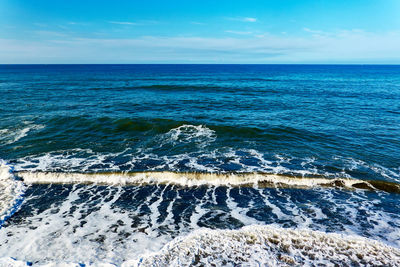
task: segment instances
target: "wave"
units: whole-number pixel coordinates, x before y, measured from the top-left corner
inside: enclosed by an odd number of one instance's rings
[[[184,125],[172,129],[160,138],[161,146],[167,143],[174,145],[178,143],[188,143],[192,142],[198,144],[203,147],[210,143],[215,141],[216,138],[215,131],[212,130],[202,125],[197,126],[184,124]]]
[[[392,182],[373,180],[343,179],[332,179],[321,177],[308,178],[304,177],[275,174],[257,173],[208,173],[188,172],[184,173],[164,171],[160,172],[137,172],[129,173],[123,172],[115,173],[72,173],[50,172],[33,172],[21,171],[16,174],[27,184],[87,184],[124,185],[161,184],[168,184],[189,187],[206,185],[213,186],[253,186],[263,188],[294,188],[305,189],[317,187],[374,190],[379,190],[391,193],[396,193],[400,194],[400,184]]]
[[[19,260],[31,261],[35,263],[60,262],[55,267],[64,262],[75,262],[88,263],[109,262],[119,266],[125,262],[127,267],[131,260],[139,260],[147,257],[149,253],[160,251],[164,245],[179,236],[185,236],[202,227],[214,229],[237,229],[243,226],[254,225],[278,225],[285,228],[308,229],[361,236],[374,239],[399,249],[399,208],[393,205],[397,195],[359,190],[354,191],[317,189],[309,190],[286,190],[255,187],[251,184],[240,187],[221,187],[217,186],[183,187],[173,185],[115,186],[88,185],[28,184],[21,212],[15,213],[0,232],[0,240],[7,240],[6,244],[0,245],[0,257],[14,257]],[[110,178],[105,174],[104,180]]]
[[[6,220],[9,217],[18,210],[20,204],[25,190],[25,186],[22,182],[15,179],[15,177],[12,173],[12,168],[4,162],[0,160],[0,229]]]
[[[400,262],[400,250],[379,242],[356,236],[345,236],[337,234],[306,230],[285,229],[271,226],[259,226],[253,225],[244,227],[239,230],[211,230],[205,229],[197,230],[185,237],[180,237],[170,242],[160,251],[143,257],[136,261],[127,262],[122,266],[184,266],[188,265],[203,266],[235,266],[240,265],[259,266],[266,263],[270,266],[286,266],[290,265],[301,266],[328,266],[332,265],[339,266],[350,266],[362,264],[368,266],[398,266]]]
[[[45,135],[54,139],[67,136],[72,138],[76,138],[80,135],[86,136],[90,134],[92,138],[113,136],[126,134],[130,136],[136,136],[140,137],[141,134],[151,135],[164,134],[174,129],[186,126],[193,127],[199,130],[208,129],[215,132],[219,138],[240,138],[246,140],[250,138],[257,141],[264,140],[275,140],[286,141],[299,140],[312,141],[318,138],[321,142],[330,140],[338,137],[302,129],[284,126],[272,126],[264,125],[264,127],[242,126],[226,123],[219,123],[215,120],[205,126],[203,121],[189,123],[188,121],[159,118],[150,119],[138,117],[126,118],[100,117],[78,116],[56,116],[42,121],[41,120],[39,125],[29,125],[23,129],[15,131],[15,135],[23,137],[28,131],[42,129],[46,124]],[[0,131],[0,138],[5,138],[12,130],[4,129]]]
[[[320,176],[331,179],[340,178],[367,180],[379,180],[399,183],[400,176],[395,169],[390,169],[378,164],[373,164],[352,158],[333,157],[332,161],[326,161],[311,157],[302,158],[281,154],[269,155],[254,149],[234,149],[229,147],[215,148],[215,136],[212,130],[204,129],[203,134],[197,133],[190,136],[190,131],[181,131],[176,128],[166,134],[160,135],[156,138],[147,140],[147,144],[135,148],[127,148],[118,152],[103,152],[80,148],[54,151],[46,153],[35,154],[10,161],[17,171],[79,173],[161,171],[186,172],[233,173],[271,173],[291,176],[312,177]],[[188,128],[191,130],[196,127],[203,128],[199,126],[193,126]]]
[[[135,259],[124,261],[120,267],[173,266],[259,266],[267,264],[269,266],[359,266],[398,266],[400,262],[400,250],[377,241],[357,236],[351,236],[332,233],[327,233],[305,229],[287,229],[269,225],[250,225],[237,230],[222,230],[198,229],[185,236],[178,237],[168,243],[160,251],[142,255]],[[116,266],[108,262],[98,262],[85,264],[81,263],[61,262],[47,262],[45,266]],[[8,266],[21,266],[32,265],[32,263],[9,258],[0,258],[0,264]],[[34,266],[44,266],[40,264]]]
[[[399,182],[400,174],[392,166],[388,168],[375,163],[369,163],[349,157],[335,156],[329,158],[323,155],[318,157],[300,155],[293,147],[293,140],[297,143],[319,139],[318,134],[288,127],[277,127],[266,129],[217,125],[212,126],[194,125],[174,120],[114,119],[107,117],[102,118],[58,117],[45,122],[47,128],[27,139],[27,144],[21,149],[0,155],[13,164],[17,171],[67,172],[82,172],[86,173],[109,172],[165,171],[184,172],[200,172],[223,173],[229,172],[246,173],[270,173],[311,177],[320,175],[331,178],[352,178],[362,180],[379,180]],[[333,144],[329,136],[320,136],[320,144]],[[375,182],[374,187],[387,187],[385,182]],[[277,143],[282,154],[276,154]],[[371,187],[360,183],[359,187]],[[14,158],[9,158],[14,152]]]
[[[43,129],[45,125],[39,125],[31,124],[28,122],[24,122],[24,127],[22,127],[11,129],[1,129],[0,132],[0,141],[5,145],[9,145],[14,143],[18,141],[24,137],[27,136],[28,132]]]

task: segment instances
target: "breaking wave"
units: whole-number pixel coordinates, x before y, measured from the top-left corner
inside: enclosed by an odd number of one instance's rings
[[[236,266],[240,265],[259,266],[267,263],[267,266],[286,266],[291,265],[300,266],[351,266],[355,265],[378,266],[395,266],[400,264],[400,250],[365,238],[354,236],[345,236],[332,233],[328,234],[316,231],[286,229],[269,226],[257,226],[253,225],[244,227],[239,230],[198,230],[185,237],[178,238],[169,243],[159,252],[142,257],[136,264],[132,262],[124,266],[184,266],[188,265],[199,266]]]
[[[122,267],[174,266],[291,266],[398,266],[400,262],[400,250],[376,241],[357,236],[351,236],[301,229],[287,229],[270,226],[250,225],[237,230],[221,230],[199,229],[186,236],[176,238],[164,246],[160,251],[140,256],[136,259],[128,260],[119,265]],[[117,266],[107,262],[87,263],[49,262],[44,265],[38,264],[34,266]],[[0,258],[0,263],[9,266],[23,266],[32,265],[32,263],[21,261],[11,258]]]
[[[155,151],[143,149],[127,149],[121,152],[110,153],[97,152],[90,149],[83,149],[77,148],[27,156],[11,161],[16,171],[45,172],[74,172],[81,173],[116,172],[162,171],[181,172],[233,173],[271,173],[291,176],[312,177],[321,176],[334,179],[339,178],[366,180],[378,180],[398,183],[400,179],[400,174],[396,171],[377,164],[368,164],[360,160],[349,158],[335,157],[331,163],[320,162],[314,158],[299,158],[277,154],[272,156],[266,155],[253,149],[239,149],[225,148],[206,151],[186,152],[169,155],[160,155]],[[178,139],[175,146],[167,144],[167,138],[163,136],[158,144],[165,150],[174,149],[174,147],[188,145],[182,139]],[[208,140],[212,140],[212,135],[206,134],[197,139],[197,146],[203,146]]]
[[[400,182],[399,169],[395,164],[391,166],[370,162],[354,157],[345,157],[334,152],[328,157],[317,157],[309,154],[301,155],[289,153],[286,149],[266,151],[264,146],[272,146],[277,145],[289,147],[285,142],[318,140],[316,133],[286,127],[263,129],[247,127],[193,125],[183,121],[165,120],[144,120],[99,118],[95,120],[75,117],[61,117],[42,122],[47,125],[40,135],[32,131],[32,137],[39,144],[29,153],[18,150],[8,151],[1,156],[11,162],[17,171],[68,172],[127,172],[150,171],[207,172],[213,173],[228,172],[248,173],[252,172],[282,174],[300,176],[322,176],[332,178],[353,178],[363,180],[381,180],[393,182]],[[329,136],[324,136],[316,145],[329,143]],[[17,153],[17,157],[9,159],[11,153]],[[31,146],[28,144],[21,143],[24,149]],[[242,143],[236,141],[248,140]],[[83,137],[86,143],[81,142]]]
[[[174,145],[181,143],[188,143],[193,142],[203,147],[212,142],[215,141],[216,136],[214,131],[202,125],[195,126],[193,125],[185,125],[187,124],[172,129],[161,137],[161,146],[167,143]]]
[[[320,177],[309,178],[274,174],[258,173],[198,173],[194,172],[190,173],[166,172],[168,171],[160,172],[110,173],[71,173],[49,172],[22,172],[17,174],[26,184],[94,184],[117,185],[162,184],[184,186],[199,186],[203,185],[218,186],[247,186],[281,188],[300,188],[304,189],[316,187],[335,187],[349,189],[381,190],[392,193],[400,193],[400,185],[396,183],[390,182],[371,180],[367,181],[354,179],[332,179]]]

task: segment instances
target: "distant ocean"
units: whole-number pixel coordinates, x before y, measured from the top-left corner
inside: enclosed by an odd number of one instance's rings
[[[400,266],[400,66],[368,65],[0,65],[0,266],[222,266]]]

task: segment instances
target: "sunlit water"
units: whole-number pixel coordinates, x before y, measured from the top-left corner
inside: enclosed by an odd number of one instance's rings
[[[16,266],[35,265],[111,265],[123,266],[230,265],[246,264],[255,266],[338,264],[343,265],[400,265],[400,138],[400,66],[256,65],[1,65],[0,73],[0,264]]]

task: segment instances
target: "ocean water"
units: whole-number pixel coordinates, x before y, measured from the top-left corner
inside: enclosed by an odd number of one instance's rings
[[[0,266],[218,266],[400,266],[400,66],[366,65],[0,65]]]

